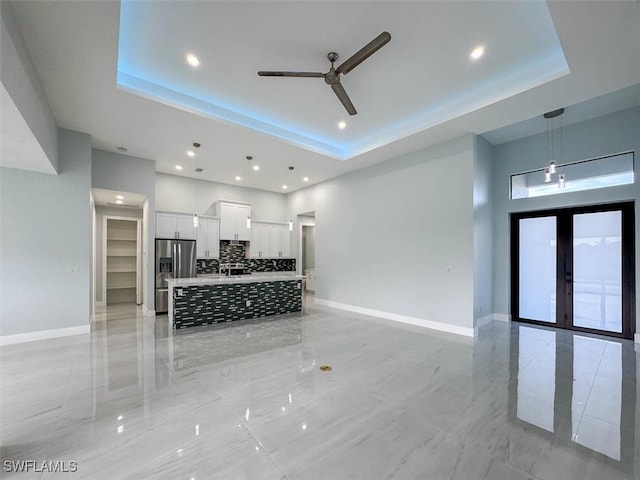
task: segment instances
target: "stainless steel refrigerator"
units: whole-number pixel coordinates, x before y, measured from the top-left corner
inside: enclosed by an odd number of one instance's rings
[[[168,280],[172,278],[188,278],[196,276],[196,244],[195,240],[174,240],[156,239],[155,246],[155,307],[156,313],[166,313],[168,310]]]

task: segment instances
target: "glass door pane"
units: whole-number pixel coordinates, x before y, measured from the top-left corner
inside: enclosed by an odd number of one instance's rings
[[[557,220],[555,215],[546,217],[526,218],[519,220],[519,317],[525,319],[556,323],[556,274]]]
[[[573,325],[579,327],[622,333],[622,212],[618,211],[578,214],[573,215]]]

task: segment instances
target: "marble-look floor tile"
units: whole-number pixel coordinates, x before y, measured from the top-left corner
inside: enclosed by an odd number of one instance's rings
[[[173,331],[163,315],[154,320],[143,317],[139,309],[118,308],[98,314],[90,335],[0,347],[0,432],[2,460],[78,461],[77,473],[2,472],[2,478],[155,479],[360,479],[620,480],[640,478],[638,370],[640,359],[630,342],[514,323],[494,322],[480,328],[477,339],[461,337],[310,304],[299,314]],[[320,372],[319,365],[331,365],[332,371]]]

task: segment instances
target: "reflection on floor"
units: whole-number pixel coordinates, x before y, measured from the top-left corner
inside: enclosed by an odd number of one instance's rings
[[[312,305],[297,315],[172,331],[163,315],[156,320],[143,317],[138,309],[111,309],[94,321],[92,334],[2,347],[1,416],[2,460],[77,461],[79,470],[75,474],[21,473],[15,479],[48,478],[64,475],[79,479],[417,479],[634,479],[640,475],[640,456],[635,440],[640,430],[637,371],[640,355],[634,352],[632,343],[524,325],[497,322],[481,328],[477,341]],[[329,373],[318,370],[323,363],[334,367]]]

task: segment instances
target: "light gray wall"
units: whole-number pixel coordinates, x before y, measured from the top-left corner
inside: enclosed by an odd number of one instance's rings
[[[0,80],[35,137],[51,164],[51,173],[60,172],[58,156],[58,135],[57,126],[38,76],[16,22],[10,2],[0,1],[0,66]]]
[[[309,269],[315,269],[315,226],[309,225],[304,225],[302,228],[302,239],[304,247],[303,250],[304,254],[303,259],[302,273]]]
[[[474,139],[471,134],[454,141],[410,154],[292,193],[287,196],[289,217],[296,219],[298,214],[315,210],[317,298],[468,328],[473,327],[474,226],[473,191]],[[292,235],[293,251],[297,251],[298,238]],[[444,267],[453,267],[452,273],[444,273]]]
[[[96,213],[95,242],[96,268],[95,266],[96,291],[95,289],[96,296],[95,301],[99,302],[103,301],[103,262],[104,216],[124,217],[136,219],[143,219],[143,209],[119,208],[115,207],[95,206]]]
[[[493,147],[481,137],[474,137],[476,142],[474,164],[473,195],[474,221],[474,319],[477,320],[493,313],[493,240],[492,203]]]
[[[510,313],[510,259],[509,216],[510,212],[525,211],[632,200],[638,200],[640,191],[637,172],[635,184],[580,192],[567,193],[559,195],[513,200],[509,200],[509,177],[513,174],[544,167],[548,161],[546,157],[546,134],[540,134],[504,144],[495,147],[494,179],[493,183],[494,223],[494,312],[506,314]],[[638,160],[637,154],[640,150],[640,106],[566,127],[563,130],[563,163],[598,157],[630,150],[636,151],[636,168]],[[636,251],[640,252],[639,212],[636,206]],[[636,284],[640,273],[640,257],[636,252]],[[640,331],[640,321],[637,316],[638,326]]]
[[[221,200],[228,200],[252,203],[252,217],[254,221],[276,222],[281,223],[290,220],[286,215],[286,196],[283,194],[194,179],[160,173],[156,173],[156,210],[189,213],[197,213],[201,215],[215,215],[214,211],[210,209],[212,203]]]
[[[143,304],[150,311],[154,310],[154,291],[155,287],[154,280],[154,272],[155,204],[155,161],[94,149],[92,153],[92,186],[98,188],[143,194],[147,196],[148,205],[143,210],[143,239],[142,252],[143,274]]]
[[[90,207],[91,169],[91,149],[90,136],[83,133],[60,129],[58,138],[59,152],[59,175],[54,175],[11,169],[0,169],[0,232],[1,246],[0,291],[2,308],[0,308],[0,336],[88,325],[90,320],[90,286],[92,213]],[[68,273],[68,267],[77,267],[79,273]]]

